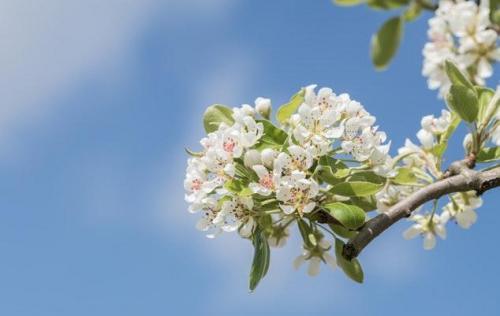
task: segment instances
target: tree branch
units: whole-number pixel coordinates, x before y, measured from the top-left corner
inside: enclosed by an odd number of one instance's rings
[[[464,164],[464,168],[460,168],[460,172],[454,170],[450,176],[433,183],[417,191],[393,206],[386,212],[378,215],[366,223],[355,237],[350,240],[344,247],[343,251],[343,255],[346,259],[351,260],[359,255],[360,252],[374,239],[385,230],[404,217],[409,217],[413,210],[424,203],[451,193],[462,192],[474,190],[479,195],[493,188],[500,186],[500,167],[495,168],[487,171],[481,172],[468,169]]]

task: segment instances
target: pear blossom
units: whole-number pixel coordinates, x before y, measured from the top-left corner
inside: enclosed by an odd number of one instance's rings
[[[271,100],[267,98],[260,97],[255,100],[255,110],[263,117],[267,119],[269,119],[270,114],[271,110]]]
[[[343,132],[343,125],[340,124],[341,112],[341,108],[337,105],[336,96],[330,88],[321,88],[316,96],[314,91],[315,85],[306,88],[305,97],[305,101],[299,108],[296,114],[292,115],[290,122],[294,127],[293,134],[295,138],[302,146],[311,148],[315,156],[320,156],[326,154],[329,150],[333,140],[339,138]]]
[[[280,177],[285,176],[290,176],[294,170],[302,171],[306,171],[312,166],[313,162],[313,157],[310,151],[303,148],[299,146],[293,145],[288,148],[289,154],[283,152],[279,153],[274,162],[274,171],[276,175]]]
[[[288,178],[282,179],[276,192],[276,196],[280,202],[280,207],[286,215],[296,212],[301,216],[305,213],[310,213],[316,205],[314,198],[319,193],[319,186],[314,180],[306,178],[304,173],[296,170],[294,170]]]
[[[459,0],[455,1],[447,0],[441,0],[434,17],[429,20],[428,36],[430,41],[425,45],[423,50],[424,60],[422,74],[428,78],[428,85],[430,89],[439,89],[439,97],[445,96],[451,84],[445,72],[444,63],[448,59],[456,64],[460,70],[471,75],[471,79],[477,84],[484,84],[484,79],[491,77],[493,72],[491,64],[500,59],[500,50],[497,46],[498,38],[498,33],[491,28],[491,22],[489,18],[489,10],[488,1],[482,1],[479,6],[473,1],[467,1]]]
[[[197,221],[196,228],[201,231],[207,232],[207,238],[214,238],[222,232],[221,224],[215,221],[218,216],[220,212],[220,208],[218,206],[216,199],[212,197],[208,197],[204,199],[204,205],[202,210],[203,216]]]
[[[315,247],[309,248],[304,245],[302,254],[294,260],[293,265],[295,269],[299,269],[302,264],[306,261],[309,261],[309,264],[307,272],[309,276],[315,276],[319,274],[321,262],[324,262],[331,266],[331,268],[335,268],[337,265],[336,260],[327,252],[332,248],[330,243],[325,239],[321,238]]]
[[[436,244],[436,240],[435,236],[438,235],[442,240],[446,239],[446,230],[445,225],[447,220],[447,216],[441,216],[437,214],[425,214],[427,215],[413,214],[409,220],[416,222],[402,234],[405,239],[412,239],[419,235],[423,236],[423,246],[425,250],[430,250],[434,248]]]
[[[265,148],[261,153],[261,160],[263,165],[269,168],[272,168],[275,160],[278,154],[278,152],[277,151],[270,148]]]
[[[266,196],[270,195],[275,189],[278,177],[268,170],[265,166],[261,165],[254,165],[253,168],[259,178],[259,183],[249,183],[249,187],[253,192],[261,195]]]
[[[245,166],[250,168],[255,165],[261,164],[262,163],[261,154],[258,150],[252,149],[246,152],[244,156],[244,164]]]
[[[467,229],[471,227],[477,220],[477,214],[474,210],[482,206],[482,199],[476,195],[474,191],[453,194],[450,202],[443,207],[443,214],[450,219],[454,219],[461,228]]]
[[[230,200],[222,202],[221,210],[213,221],[216,225],[220,226],[222,230],[229,232],[236,231],[239,227],[239,232],[242,237],[249,237],[254,229],[255,222],[250,212],[253,208],[253,202],[252,198],[235,196]]]

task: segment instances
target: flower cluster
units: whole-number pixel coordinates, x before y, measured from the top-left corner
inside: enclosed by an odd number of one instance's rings
[[[319,231],[319,226],[315,223],[314,216],[323,209],[323,203],[341,201],[349,204],[349,197],[336,195],[343,192],[331,191],[335,182],[347,182],[350,176],[358,171],[371,174],[381,179],[393,173],[392,158],[388,155],[390,143],[385,143],[386,135],[375,126],[375,117],[369,114],[359,102],[353,100],[346,94],[337,95],[330,88],[321,88],[316,93],[316,85],[309,85],[294,96],[292,103],[283,105],[287,116],[278,114],[279,127],[270,122],[271,100],[264,98],[256,98],[255,106],[245,105],[231,109],[218,105],[210,107],[205,114],[204,121],[208,135],[201,140],[202,151],[198,152],[187,151],[193,156],[189,159],[184,185],[186,193],[185,198],[191,212],[199,212],[203,215],[196,226],[199,230],[206,231],[208,237],[214,237],[220,233],[238,231],[242,237],[253,239],[264,233],[270,247],[283,247],[289,235],[289,226],[294,223],[308,221],[304,235],[304,252],[294,265],[306,260],[311,263],[309,274],[316,275],[321,261],[335,266],[335,259],[327,253],[331,246]],[[359,207],[357,224],[361,225],[366,217]],[[367,183],[372,190],[383,185]],[[317,241],[311,246],[309,239],[316,235]],[[339,174],[333,174],[333,168],[343,168]],[[324,158],[329,158],[332,165],[324,165]],[[327,177],[323,173],[325,168],[330,172]],[[351,211],[350,207],[342,210]]]
[[[416,145],[411,140],[406,139],[404,146],[399,149],[395,162],[401,162],[397,169],[400,174],[406,173],[412,179],[401,179],[402,176],[396,175],[395,179],[381,191],[377,193],[377,207],[379,211],[384,212],[388,210],[391,206],[408,196],[422,186],[430,183],[442,175],[439,167],[440,159],[434,150],[439,144],[452,123],[452,114],[446,110],[442,110],[441,116],[436,118],[432,115],[424,116],[421,121],[421,128],[417,133],[417,137],[420,141],[420,145]]]
[[[428,78],[428,85],[430,89],[438,89],[441,97],[445,96],[449,89],[451,84],[446,74],[444,67],[445,60],[451,60],[463,71],[469,73],[475,83],[483,85],[485,79],[490,77],[493,73],[492,64],[500,59],[500,50],[497,46],[498,34],[492,27],[489,17],[489,10],[488,1],[482,1],[478,6],[474,1],[454,0],[441,0],[435,16],[429,20],[429,28],[428,33],[429,41],[423,49],[424,60],[422,74]]]

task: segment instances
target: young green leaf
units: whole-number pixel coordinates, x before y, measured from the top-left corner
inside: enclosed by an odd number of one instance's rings
[[[361,4],[365,2],[367,0],[331,0],[336,4],[342,6],[353,6]]]
[[[356,229],[363,225],[365,221],[366,216],[364,211],[359,207],[338,202],[325,204],[324,207],[332,217],[339,221],[342,225],[349,229]]]
[[[482,148],[479,152],[477,156],[477,162],[491,162],[500,159],[500,147],[489,147],[485,148]]]
[[[450,91],[447,97],[447,103],[450,108],[462,119],[467,122],[471,123],[475,121],[477,117],[479,108],[479,102],[476,94],[474,89],[470,89],[466,86],[453,84],[450,88]]]
[[[329,226],[334,233],[339,236],[344,238],[348,239],[352,238],[356,236],[358,232],[349,230],[346,228],[340,225],[336,224],[329,224]]]
[[[373,35],[371,42],[371,55],[372,61],[377,70],[381,70],[385,69],[395,54],[398,49],[403,32],[404,24],[403,18],[396,16],[386,21],[382,26],[377,33]]]
[[[291,116],[304,101],[305,89],[301,89],[301,90],[291,97],[291,98],[287,104],[281,105],[276,114],[277,121],[282,125],[286,123]]]
[[[488,111],[488,107],[492,98],[493,97],[495,92],[491,89],[486,87],[476,86],[475,88],[477,92],[478,98],[478,122],[482,123],[486,123],[487,122],[483,122],[486,118],[487,113],[491,111]]]
[[[349,182],[344,182],[333,185],[330,191],[335,194],[343,196],[355,197],[359,197],[368,196],[376,193],[383,188],[383,184],[374,183],[361,181],[353,181]]]
[[[330,184],[336,184],[342,181],[341,179],[346,177],[348,174],[350,169],[341,161],[328,156],[321,156],[315,171],[316,176],[323,182]]]
[[[408,4],[411,0],[368,0],[367,3],[371,8],[378,10],[388,10],[395,9]]]
[[[420,3],[417,1],[413,1],[408,8],[404,13],[403,17],[406,22],[411,22],[418,18],[420,15],[422,11],[422,7]]]
[[[232,110],[224,105],[216,104],[208,107],[204,114],[203,121],[204,127],[206,132],[208,133],[216,131],[221,123],[226,123],[227,125],[231,125],[234,123],[234,119],[232,117]]]
[[[270,261],[270,250],[268,242],[264,232],[258,228],[254,233],[252,237],[252,240],[254,248],[254,256],[251,268],[249,279],[249,287],[250,291],[254,291],[260,281],[266,274],[268,270]]]
[[[186,153],[191,156],[194,157],[199,157],[203,156],[203,152],[196,152],[191,150],[187,148],[185,148]]]
[[[406,185],[413,185],[417,183],[418,179],[413,171],[409,168],[402,167],[397,170],[397,175],[392,180],[395,184]]]
[[[458,69],[458,68],[454,63],[449,60],[445,60],[445,69],[448,77],[453,85],[457,85],[464,86],[470,89],[474,89],[474,87],[470,80],[469,81],[468,76]]]
[[[267,148],[280,148],[286,141],[288,136],[286,132],[272,124],[269,120],[257,120],[258,123],[262,123],[264,127],[263,135],[257,144],[256,148],[261,150]]]
[[[359,283],[363,283],[364,278],[364,274],[361,266],[359,262],[356,258],[349,261],[345,259],[342,255],[342,250],[345,243],[339,239],[335,239],[335,250],[337,261],[337,263],[347,276],[353,280]]]

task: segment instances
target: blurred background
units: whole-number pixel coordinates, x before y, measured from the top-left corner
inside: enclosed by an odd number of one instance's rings
[[[375,72],[368,56],[369,37],[390,14],[374,12],[364,7],[340,8],[328,1],[173,0],[40,1],[0,0],[0,189],[0,315],[271,315],[325,315],[329,314],[372,315],[473,314],[500,315],[498,296],[499,193],[486,192],[477,224],[468,232],[449,223],[448,239],[429,252],[422,250],[421,240],[404,241],[400,234],[410,223],[399,223],[371,245],[360,258],[365,270],[365,285],[352,283],[340,272],[324,266],[319,277],[309,278],[304,270],[294,272],[291,261],[301,252],[299,240],[290,240],[287,246],[272,253],[271,269],[254,294],[247,293],[247,280],[252,254],[251,244],[230,233],[211,241],[193,227],[198,217],[188,213],[184,201],[183,180],[186,161],[185,146],[196,150],[203,133],[201,120],[205,107],[215,102],[236,106],[262,96],[272,98],[275,109],[301,87],[313,83],[332,87],[337,93],[346,92],[365,105],[392,140],[394,154],[408,136],[414,140],[422,115],[439,114],[444,105],[421,77],[421,51],[426,40],[427,14],[407,27],[400,51],[387,72]],[[463,130],[454,139],[448,161],[461,155]],[[488,82],[497,84],[498,74]]]

